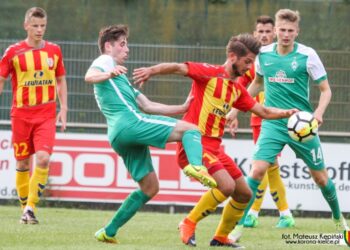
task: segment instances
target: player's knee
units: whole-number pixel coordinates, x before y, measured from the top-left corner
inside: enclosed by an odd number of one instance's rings
[[[234,182],[233,181],[228,183],[226,182],[218,182],[218,187],[217,187],[220,191],[221,193],[227,197],[231,196],[234,193],[235,187],[236,186]]]
[[[151,198],[155,196],[159,191],[159,182],[155,173],[153,171],[145,176],[138,182],[141,190],[144,193]]]
[[[243,188],[245,189],[236,190],[236,191],[232,197],[232,198],[238,202],[244,203],[248,203],[252,198],[252,190],[251,192],[250,188]]]
[[[45,168],[49,166],[49,162],[50,158],[49,155],[37,155],[36,160],[36,165],[40,167]]]
[[[265,174],[265,170],[264,172],[262,169],[255,167],[254,166],[251,170],[250,174],[249,174],[251,178],[252,178],[256,180],[262,180]]]
[[[141,186],[141,190],[148,196],[151,198],[153,198],[159,191],[159,186],[158,182],[156,183],[149,183],[149,185],[145,185]]]
[[[179,121],[177,125],[179,130],[183,133],[186,131],[191,130],[199,130],[197,126],[194,124],[187,122],[183,121]]]
[[[23,160],[17,161],[16,166],[17,169],[22,170],[28,170],[30,167],[30,160],[28,159]]]
[[[157,185],[155,185],[153,186],[145,192],[150,198],[153,198],[159,191],[159,186]]]
[[[315,182],[318,186],[323,187],[327,185],[328,181],[328,175],[326,170],[316,171],[310,170],[312,171],[310,171],[313,178]]]
[[[326,186],[328,182],[328,178],[327,178],[323,176],[317,176],[313,178],[315,179],[314,180],[317,185],[321,187],[322,187]]]

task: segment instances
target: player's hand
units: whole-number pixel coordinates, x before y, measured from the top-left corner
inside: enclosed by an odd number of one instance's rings
[[[316,109],[313,115],[314,117],[318,122],[318,126],[320,127],[323,123],[323,114],[322,114]]]
[[[139,85],[139,88],[141,88],[145,82],[149,79],[151,75],[151,71],[150,69],[146,67],[144,67],[140,68],[134,69],[133,73],[133,77],[134,83],[135,85]]]
[[[127,68],[121,65],[117,65],[111,72],[110,70],[110,78],[113,78],[122,74],[126,74],[127,72]]]
[[[299,110],[295,108],[287,110],[284,110],[285,114],[285,117],[288,118],[294,114],[295,113],[299,112],[301,110]]]
[[[228,124],[232,122],[237,119],[238,113],[239,111],[237,109],[233,108],[229,111],[230,112],[226,114],[226,119]]]
[[[237,118],[236,118],[232,120],[229,121],[231,122],[227,122],[227,127],[232,137],[235,137],[237,132],[239,123]]]
[[[229,132],[234,138],[236,135],[236,134],[238,127],[238,120],[237,118],[239,110],[235,109],[232,108],[228,114],[226,116],[226,124],[229,130]]]
[[[61,123],[61,127],[60,131],[62,132],[65,131],[66,127],[67,115],[67,109],[65,108],[61,108],[58,114],[57,115],[56,119],[56,123]]]

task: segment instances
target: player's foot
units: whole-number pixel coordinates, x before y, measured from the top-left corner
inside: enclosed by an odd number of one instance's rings
[[[349,231],[350,229],[344,217],[343,216],[342,214],[338,220],[333,218],[333,222],[335,223],[336,229],[338,231],[345,231],[343,230]]]
[[[244,225],[244,227],[248,227],[253,228],[257,227],[259,223],[258,221],[258,217],[254,216],[256,215],[250,214],[245,218]]]
[[[295,223],[295,221],[293,217],[291,216],[280,216],[279,220],[276,226],[278,228],[289,228],[294,227]]]
[[[112,237],[107,235],[104,228],[102,228],[95,233],[95,238],[99,241],[109,243],[117,244],[118,242],[116,238],[115,237],[115,236]]]
[[[39,222],[36,218],[33,211],[28,209],[29,210],[25,210],[21,217],[20,222],[22,224],[38,224]]]
[[[229,234],[228,238],[234,243],[239,242],[239,241],[243,234],[243,225],[236,225],[233,231]]]
[[[178,228],[180,233],[180,237],[183,243],[190,246],[196,246],[195,237],[195,232],[196,224],[190,221],[186,218],[184,220],[180,222]]]
[[[216,236],[211,240],[210,245],[211,246],[228,247],[236,249],[245,249],[245,247],[237,244],[228,238],[226,237],[220,237]]]
[[[205,166],[196,166],[189,164],[183,170],[186,176],[192,177],[193,178],[197,180],[202,184],[210,188],[214,188],[217,187],[217,184],[215,180],[208,172]]]

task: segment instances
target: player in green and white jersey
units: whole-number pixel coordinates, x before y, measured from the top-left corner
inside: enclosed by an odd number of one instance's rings
[[[138,183],[140,188],[129,195],[118,210],[112,219],[106,226],[95,233],[97,240],[105,242],[117,243],[115,236],[120,227],[130,220],[143,205],[156,195],[159,189],[159,182],[153,168],[150,154],[149,146],[164,148],[167,142],[182,141],[190,164],[183,169],[185,174],[198,180],[204,185],[211,187],[216,187],[216,182],[208,173],[206,169],[202,164],[202,154],[201,135],[196,125],[162,115],[173,115],[186,112],[191,100],[186,101],[184,105],[167,105],[151,101],[139,91],[133,88],[126,76],[127,69],[123,65],[128,56],[129,50],[127,41],[128,35],[128,27],[124,25],[113,25],[102,29],[99,34],[99,48],[102,55],[93,61],[85,76],[85,82],[94,84],[94,93],[98,105],[107,120],[109,141],[113,148],[123,160],[128,171],[133,179]]]
[[[262,48],[260,53],[256,59],[256,77],[248,89],[249,93],[253,96],[257,95],[264,84],[265,98],[265,106],[288,109],[293,108],[314,113],[314,116],[321,125],[323,121],[323,115],[331,99],[331,90],[328,81],[326,72],[322,63],[316,52],[311,48],[296,42],[299,30],[299,12],[287,9],[281,9],[275,14],[277,42]],[[336,225],[337,229],[343,230],[347,227],[346,222],[341,214],[334,184],[328,176],[324,161],[319,137],[317,136],[311,141],[304,143],[296,142],[289,137],[287,127],[287,119],[282,119],[278,120],[264,120],[262,124],[261,133],[257,143],[253,159],[252,167],[247,181],[255,196],[258,187],[267,170],[274,162],[278,154],[287,143],[295,153],[297,157],[302,159],[309,168],[312,177],[321,190],[322,194],[332,210],[333,219]],[[310,77],[318,85],[320,92],[319,102],[314,112],[309,100],[309,81]],[[237,241],[243,232],[233,231],[231,238]],[[245,212],[244,219],[249,209],[249,205]]]

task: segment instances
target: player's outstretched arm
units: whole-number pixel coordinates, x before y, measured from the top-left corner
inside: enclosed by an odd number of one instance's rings
[[[149,67],[145,67],[134,69],[133,74],[134,85],[135,84],[140,86],[140,87],[151,77],[157,75],[177,74],[180,75],[187,75],[188,71],[188,67],[187,64],[181,63],[162,63]]]
[[[288,109],[288,110],[271,107],[266,107],[258,103],[256,103],[250,111],[264,119],[278,119],[287,118],[289,117],[293,114],[299,111],[298,109]]]
[[[186,103],[184,103],[180,105],[170,105],[154,102],[148,99],[145,95],[141,94],[139,94],[136,100],[139,107],[143,112],[150,114],[163,115],[170,116],[185,113],[188,109],[193,99],[193,96],[189,96],[185,102]]]
[[[108,72],[104,72],[100,70],[97,68],[91,68],[86,72],[84,80],[86,81],[84,82],[91,84],[100,83],[104,81],[122,74],[126,74],[127,72],[127,68],[121,65],[118,65],[110,71]]]

